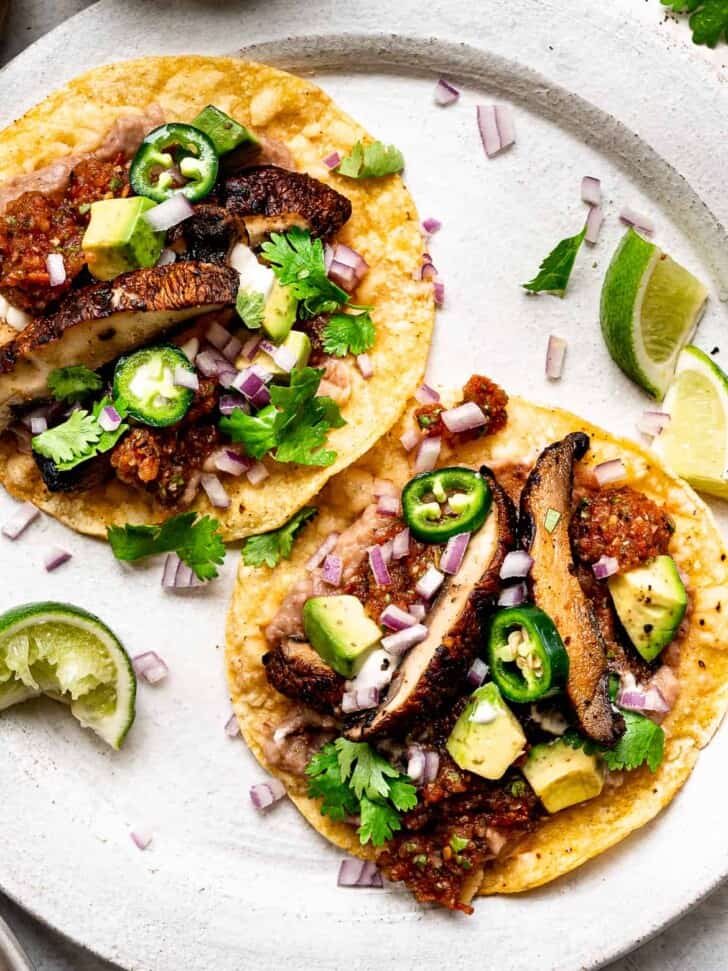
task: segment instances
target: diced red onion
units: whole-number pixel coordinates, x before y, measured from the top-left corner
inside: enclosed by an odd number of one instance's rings
[[[619,564],[616,558],[603,555],[592,565],[593,573],[596,579],[601,580],[605,579],[617,573],[619,569]]]
[[[46,259],[46,265],[49,277],[49,283],[51,287],[59,286],[66,282],[66,271],[63,256],[58,253],[50,253]]]
[[[616,700],[617,705],[628,710],[639,712],[650,712],[663,714],[669,711],[670,707],[657,686],[653,686],[645,690],[634,688],[624,688],[618,694]]]
[[[235,394],[226,394],[221,396],[219,403],[219,409],[222,415],[229,416],[237,407],[246,413],[250,413],[250,405],[243,397]]]
[[[261,377],[260,370],[253,367],[245,369],[236,376],[233,382],[232,386],[257,406],[258,399],[265,395],[270,398],[265,379]]]
[[[349,266],[334,259],[331,264],[328,270],[328,275],[329,279],[344,290],[350,292],[354,290],[357,284],[357,280],[356,273],[353,267]]]
[[[671,414],[664,412],[646,410],[641,417],[637,426],[639,431],[653,437],[659,436],[671,420]]]
[[[333,551],[338,541],[340,533],[332,531],[306,563],[305,567],[309,572],[314,570],[322,564],[329,553]]]
[[[448,541],[440,560],[440,568],[444,573],[453,575],[457,574],[461,567],[471,536],[471,532],[464,532],[451,537]]]
[[[559,380],[562,374],[567,345],[567,340],[552,334],[549,337],[546,356],[545,371],[546,377],[552,380]]]
[[[338,151],[333,152],[323,159],[323,161],[327,168],[332,169],[336,168],[341,162],[341,157]]]
[[[270,474],[265,465],[261,462],[257,462],[246,472],[246,476],[251,485],[256,486],[263,482]]]
[[[380,496],[378,500],[377,511],[380,515],[391,516],[398,516],[401,510],[399,497],[394,496]]]
[[[217,476],[209,473],[206,473],[201,476],[201,484],[210,502],[215,508],[226,509],[230,507],[230,498]]]
[[[103,407],[98,420],[101,428],[110,433],[116,431],[121,424],[122,419],[115,407],[111,405]],[[197,375],[192,376],[196,378]]]
[[[487,420],[482,410],[475,402],[469,401],[441,413],[441,418],[447,429],[453,433],[465,432],[485,425]]]
[[[586,242],[592,245],[597,244],[604,218],[603,210],[601,206],[592,206],[587,216],[585,238]]]
[[[381,645],[387,653],[397,656],[404,654],[412,647],[424,640],[428,634],[427,626],[416,623],[408,627],[390,635],[383,637],[381,641]]]
[[[441,439],[438,435],[437,437],[428,437],[423,440],[417,452],[414,469],[416,473],[432,471],[437,463],[441,448]]]
[[[410,548],[410,533],[409,528],[404,528],[393,537],[392,544],[392,559],[397,560],[402,559],[408,556]]]
[[[176,262],[177,254],[170,248],[164,248],[161,252],[156,264],[156,266],[163,266],[170,265]]]
[[[238,477],[250,469],[254,461],[243,456],[231,449],[227,448],[223,448],[214,453],[213,465],[219,471],[230,475]]]
[[[231,336],[226,345],[222,348],[222,352],[225,357],[232,362],[236,360],[242,349],[242,343],[236,336]]]
[[[224,386],[231,386],[237,378],[237,372],[233,365],[222,354],[211,348],[207,348],[196,355],[195,364],[198,369],[205,377],[209,377],[217,379]]]
[[[356,356],[356,362],[362,376],[366,380],[370,379],[374,373],[374,367],[369,354],[365,353]]]
[[[392,581],[383,555],[382,546],[375,545],[370,548],[368,554],[370,567],[377,585],[382,586],[386,586],[390,585]]]
[[[392,559],[393,546],[393,542],[394,541],[390,540],[385,543],[381,545],[382,556],[384,560],[385,564],[389,564]]]
[[[474,689],[480,687],[484,681],[488,671],[488,666],[481,658],[476,658],[468,671],[467,676],[468,685]]]
[[[406,773],[414,783],[418,783],[422,778],[424,774],[426,762],[426,758],[424,750],[419,745],[411,745],[408,750],[408,761]]]
[[[206,340],[219,351],[223,352],[223,349],[227,344],[231,338],[230,332],[216,321],[213,321],[205,335]]]
[[[406,452],[408,452],[415,448],[419,443],[422,437],[420,432],[417,429],[413,428],[404,432],[400,438],[400,441]]]
[[[59,547],[51,547],[47,552],[44,558],[44,567],[47,572],[51,572],[70,560],[72,557],[71,553]]]
[[[422,384],[415,393],[416,400],[423,404],[432,404],[440,402],[440,395],[437,391],[426,384]]]
[[[241,351],[241,355],[246,359],[252,361],[260,345],[262,338],[258,335],[254,335],[243,344]]]
[[[31,502],[25,502],[18,507],[10,518],[3,526],[1,531],[4,536],[12,540],[16,540],[41,513]]]
[[[391,479],[381,479],[375,479],[372,488],[372,493],[377,499],[381,496],[390,496],[399,497],[400,491]]]
[[[249,791],[251,801],[256,810],[261,811],[265,810],[284,797],[286,793],[284,785],[278,779],[272,778],[267,781],[253,785]]]
[[[224,729],[227,736],[231,738],[239,737],[240,733],[240,726],[236,714],[233,713],[225,724]]]
[[[343,694],[341,704],[342,712],[346,714],[377,707],[379,703],[380,691],[378,687],[362,687],[348,691]]]
[[[144,851],[152,843],[152,835],[149,831],[141,829],[138,827],[134,830],[130,831],[130,837],[139,850]]]
[[[582,201],[593,207],[600,206],[602,199],[600,179],[594,177],[586,176],[582,178],[581,189],[581,195]]]
[[[296,365],[298,361],[297,356],[291,348],[283,345],[277,347],[272,355],[274,362],[286,373],[290,373]]]
[[[409,606],[409,612],[417,622],[421,622],[425,619],[427,611],[425,605],[421,603],[415,603]]]
[[[394,604],[389,604],[381,613],[379,617],[379,624],[395,632],[403,630],[413,626],[416,622],[414,617],[408,612],[399,607]]]
[[[199,390],[199,379],[197,374],[182,366],[177,366],[174,371],[173,382],[176,387],[180,387],[195,391]]]
[[[505,557],[499,573],[500,578],[504,580],[509,579],[526,577],[529,573],[533,565],[533,559],[525,550],[516,550],[508,553]]]
[[[456,102],[460,96],[460,91],[443,78],[440,78],[435,85],[434,94],[435,103],[441,106],[448,106]]]
[[[504,150],[514,144],[516,140],[515,127],[511,108],[509,106],[495,105],[495,118],[500,144],[500,150]]]
[[[193,215],[194,209],[185,196],[180,193],[175,193],[163,202],[148,210],[144,213],[143,217],[153,230],[158,232],[165,231],[177,225]]]
[[[426,762],[423,781],[427,784],[434,782],[438,773],[440,761],[440,757],[438,753],[432,750],[426,750]]]
[[[356,251],[342,243],[338,243],[335,247],[334,252],[334,260],[344,265],[351,267],[355,271],[358,283],[369,270],[369,265],[363,257]]]
[[[322,580],[331,586],[338,587],[341,583],[343,571],[343,565],[341,557],[333,554],[330,554],[325,557],[321,574]]]
[[[47,418],[40,415],[37,415],[30,418],[30,430],[33,436],[39,435],[46,431],[48,427],[48,423]]]
[[[649,235],[653,233],[655,228],[655,224],[651,217],[640,213],[630,207],[624,207],[620,212],[619,217],[621,221]]]
[[[601,463],[594,467],[593,471],[600,488],[610,483],[624,479],[626,476],[626,469],[620,457]]]
[[[182,561],[176,553],[169,553],[166,558],[161,583],[164,588],[171,589],[186,589],[204,586],[204,582],[197,577],[189,566]]]
[[[437,270],[435,266],[431,261],[427,253],[423,258],[423,262],[420,269],[419,278],[423,280],[437,280]]]
[[[194,364],[200,347],[200,343],[198,338],[192,337],[182,345],[180,347],[181,352],[185,354],[189,361]]]
[[[135,673],[151,684],[156,684],[165,679],[169,672],[168,666],[162,658],[154,651],[150,651],[136,656],[132,659],[132,663]]]
[[[327,243],[326,243],[324,247],[324,256],[325,268],[327,275],[333,261],[334,257],[334,247]]]
[[[418,581],[415,587],[416,593],[425,600],[430,601],[437,592],[444,581],[445,575],[432,565],[430,565],[424,575]]]
[[[377,869],[375,861],[364,861],[353,859],[346,859],[341,862],[336,885],[340,887],[383,888],[383,879],[381,874]]]
[[[445,292],[445,287],[443,282],[438,280],[434,284],[433,290],[435,303],[437,306],[441,306],[444,304]]]
[[[519,583],[503,589],[499,597],[498,602],[498,606],[517,606],[521,604],[526,600],[527,592],[525,583]]]
[[[501,147],[501,142],[497,124],[495,107],[491,105],[479,105],[476,110],[478,126],[484,150],[488,158],[492,157],[500,151]]]
[[[423,221],[422,226],[425,233],[431,235],[437,232],[441,229],[442,225],[441,221],[431,217],[428,217]]]
[[[41,406],[26,414],[20,419],[23,425],[32,432],[34,420],[41,418],[46,421],[46,429],[50,412],[50,408],[47,406]]]

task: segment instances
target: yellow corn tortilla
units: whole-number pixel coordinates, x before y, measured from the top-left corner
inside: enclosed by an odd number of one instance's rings
[[[691,773],[700,749],[710,741],[728,706],[728,562],[724,545],[710,510],[688,485],[665,470],[646,450],[631,441],[619,439],[568,412],[512,398],[508,406],[509,421],[502,433],[457,449],[457,464],[471,465],[522,462],[532,465],[543,447],[575,431],[585,431],[592,439],[585,463],[593,465],[620,456],[627,469],[626,482],[665,507],[677,526],[669,549],[685,577],[690,599],[689,628],[682,642],[679,668],[680,696],[663,724],[666,735],[664,762],[654,775],[646,768],[616,776],[598,798],[550,817],[518,846],[513,856],[486,870],[480,894],[515,893],[545,884],[597,856],[655,817],[671,800]],[[340,531],[352,523],[369,499],[373,478],[389,478],[400,486],[412,476],[410,460],[399,442],[399,435],[413,424],[409,410],[400,422],[373,450],[328,484],[317,501],[321,513],[301,534],[290,561],[282,561],[276,569],[241,567],[227,622],[227,671],[231,697],[245,740],[263,767],[282,780],[296,806],[316,830],[340,848],[363,858],[374,858],[373,849],[360,846],[354,828],[321,816],[318,803],[306,797],[303,780],[268,763],[263,749],[267,725],[277,725],[295,705],[268,685],[261,661],[266,645],[263,632],[310,556],[332,530]]]
[[[424,245],[414,202],[399,175],[358,181],[332,174],[322,162],[333,150],[345,155],[357,141],[370,136],[315,84],[271,67],[229,58],[180,56],[137,59],[97,68],[71,81],[0,133],[0,181],[43,167],[68,153],[90,153],[99,145],[117,117],[160,104],[167,120],[189,121],[210,102],[265,137],[285,142],[299,169],[328,184],[352,200],[353,214],[337,238],[361,252],[371,268],[356,295],[359,302],[372,304],[378,339],[370,356],[376,373],[365,382],[351,358],[344,359],[352,374],[352,394],[342,411],[348,425],[330,433],[328,446],[339,452],[335,464],[325,469],[281,464],[265,459],[271,477],[255,488],[244,478],[223,480],[233,502],[227,511],[213,509],[202,494],[192,507],[213,514],[221,521],[224,537],[229,540],[278,527],[317,493],[330,478],[368,450],[397,419],[422,379],[434,324],[432,283],[416,280]],[[103,536],[107,525],[159,521],[172,514],[150,496],[115,479],[103,487],[73,495],[48,493],[31,457],[18,453],[11,435],[0,439],[0,481],[17,498],[28,500],[80,532]],[[0,335],[0,343],[14,335],[7,326]]]

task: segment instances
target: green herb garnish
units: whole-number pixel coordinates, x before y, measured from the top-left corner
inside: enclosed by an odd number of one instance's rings
[[[663,759],[665,736],[661,727],[646,717],[635,712],[619,709],[625,720],[626,730],[614,748],[608,748],[583,738],[573,730],[569,730],[562,737],[565,742],[573,748],[583,748],[587,754],[599,754],[609,769],[614,771],[635,769],[646,763],[652,772],[656,771]]]
[[[100,390],[103,385],[102,379],[98,374],[84,366],[70,366],[55,369],[49,373],[47,382],[48,388],[55,399],[61,401],[77,400],[92,392]]]
[[[366,311],[358,314],[337,313],[332,315],[323,331],[323,345],[325,353],[342,358],[348,354],[358,355],[367,352],[373,347],[375,339],[375,326],[369,313]]]
[[[220,523],[212,517],[205,516],[198,519],[195,511],[177,515],[160,525],[126,525],[122,527],[109,527],[107,537],[116,558],[125,561],[133,561],[157,554],[175,552],[183,562],[189,566],[200,580],[210,580],[219,575],[216,567],[224,562],[225,547],[219,531]]]
[[[712,48],[716,45],[724,33],[728,38],[728,0],[661,0],[663,5],[671,7],[675,13],[691,13],[689,24],[692,31],[693,42],[697,44],[704,44]]]
[[[320,239],[313,239],[309,232],[299,227],[294,227],[285,234],[271,233],[270,240],[262,244],[262,252],[270,264],[280,284],[291,288],[294,297],[302,303],[304,314],[309,317],[322,313],[330,313],[349,301],[348,294],[329,280],[326,270],[323,245]]]
[[[566,291],[576,258],[585,237],[586,231],[586,225],[580,233],[575,236],[561,240],[543,261],[536,277],[528,283],[523,284],[524,289],[533,292],[547,292],[563,297]]]
[[[130,427],[122,422],[114,432],[108,432],[102,428],[98,420],[102,409],[112,404],[111,398],[105,397],[95,405],[91,413],[83,409],[75,410],[66,421],[32,438],[32,447],[35,452],[53,461],[59,471],[68,471],[89,460],[112,449]],[[121,416],[125,416],[125,409],[122,403],[115,401],[114,406]]]
[[[279,529],[247,538],[243,547],[242,554],[243,562],[247,565],[256,567],[265,564],[271,568],[275,567],[281,558],[289,559],[291,555],[294,541],[300,529],[318,513],[317,507],[305,506]]]

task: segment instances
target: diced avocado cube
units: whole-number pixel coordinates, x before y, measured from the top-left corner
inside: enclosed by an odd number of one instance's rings
[[[519,722],[503,700],[496,683],[488,683],[476,690],[458,719],[448,739],[446,747],[451,756],[460,768],[490,780],[500,779],[515,760],[525,750],[526,738]]]
[[[311,343],[308,335],[300,331],[292,330],[279,347],[290,353],[294,368],[304,368],[308,362],[311,351]],[[282,368],[271,355],[259,349],[252,362],[260,365],[273,374],[275,378],[288,378],[291,369]]]
[[[338,595],[327,597],[314,597],[307,600],[303,610],[304,630],[311,645],[328,665],[344,677],[350,678],[357,674],[371,649],[380,641],[381,633],[379,626],[365,614],[363,605],[356,597],[348,595]]]
[[[258,139],[244,126],[240,124],[224,112],[213,105],[207,105],[190,124],[204,133],[210,138],[218,155],[224,155],[243,145],[256,146],[260,144]]]
[[[522,772],[549,813],[555,813],[569,806],[594,798],[601,793],[604,781],[604,774],[597,755],[587,755],[582,749],[575,749],[560,740],[534,746],[530,751]]]
[[[608,585],[619,619],[635,648],[646,661],[653,661],[674,638],[686,612],[687,604],[687,593],[674,560],[669,555],[661,555],[636,568],[621,574],[616,574],[609,578]]]
[[[144,267],[151,267],[157,263],[164,244],[165,232],[155,232],[144,218],[144,214],[156,205],[153,200],[142,196],[101,200],[90,205],[91,218],[83,238],[82,248],[87,259],[89,269],[93,276],[101,280],[110,280],[122,273]]]
[[[288,335],[296,321],[297,307],[297,301],[293,295],[292,288],[281,285],[276,278],[271,288],[265,303],[262,327],[272,339],[277,342],[283,341]]]

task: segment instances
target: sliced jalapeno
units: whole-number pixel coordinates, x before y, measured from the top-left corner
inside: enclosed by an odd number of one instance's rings
[[[408,482],[402,493],[403,517],[416,539],[426,543],[441,544],[459,533],[476,531],[484,523],[491,506],[491,492],[486,482],[479,473],[465,467],[450,467],[418,475]]]
[[[164,345],[146,348],[122,358],[118,361],[115,369],[113,387],[114,397],[124,400],[128,415],[145,424],[156,427],[166,427],[177,423],[187,414],[194,396],[193,390],[175,383],[175,371],[179,368],[194,374],[195,369],[186,356],[179,348]]]
[[[210,137],[202,131],[190,125],[178,123],[170,123],[155,129],[146,136],[132,162],[129,177],[132,188],[137,195],[146,196],[160,203],[178,192],[192,202],[200,200],[212,190],[217,179],[218,169],[218,155]]]
[[[527,605],[499,610],[491,621],[488,642],[488,658],[492,677],[504,697],[514,702],[532,702],[549,695],[557,693],[566,684],[569,670],[569,658],[561,638],[551,618],[536,606]]]

